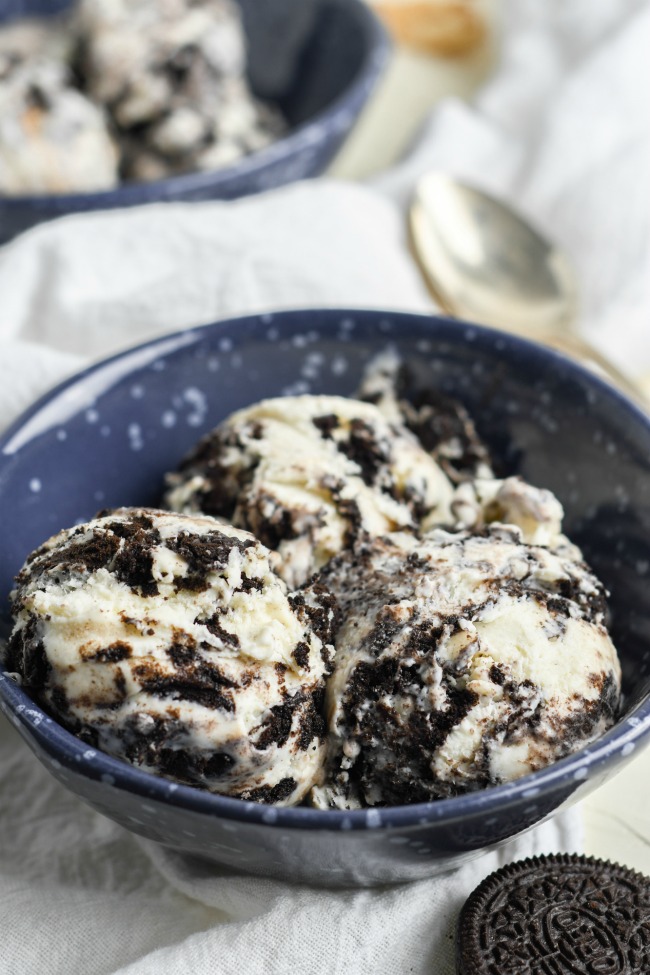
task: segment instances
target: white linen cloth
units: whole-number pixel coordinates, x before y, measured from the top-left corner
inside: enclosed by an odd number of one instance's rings
[[[404,245],[402,206],[415,175],[434,164],[518,203],[570,253],[578,268],[583,305],[581,329],[622,367],[650,368],[650,336],[643,333],[650,305],[644,283],[648,222],[647,190],[646,51],[650,28],[650,2],[639,0],[513,0],[505,10],[501,69],[471,107],[451,100],[439,106],[409,160],[368,189],[325,181],[296,186],[232,204],[177,205],[67,218],[31,231],[0,252],[0,427],[10,422],[34,397],[90,360],[160,333],[234,314],[305,305],[369,306],[421,310],[432,306]],[[0,972],[4,975],[202,975],[312,973],[453,973],[453,926],[462,901],[481,878],[502,863],[538,852],[581,848],[580,817],[570,812],[446,877],[374,891],[329,892],[236,875],[183,858],[134,837],[79,803],[51,779],[0,717]]]

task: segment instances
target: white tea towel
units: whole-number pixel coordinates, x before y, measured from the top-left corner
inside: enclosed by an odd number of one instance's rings
[[[643,282],[644,250],[647,246],[647,127],[639,93],[647,90],[642,36],[647,38],[650,4],[636,0],[512,1],[504,13],[503,66],[472,108],[449,101],[435,113],[412,157],[369,190],[321,181],[230,204],[182,205],[68,218],[30,232],[0,252],[0,426],[10,421],[34,396],[87,361],[162,332],[231,314],[304,305],[369,306],[418,310],[432,307],[404,245],[402,204],[417,172],[436,163],[520,204],[571,253],[578,266],[583,303],[582,329],[623,367],[650,367],[650,340],[641,329],[650,309]],[[141,842],[77,802],[48,777],[6,723],[0,724],[0,920],[3,934],[1,975],[77,975],[226,975],[231,972],[263,973],[453,973],[452,934],[458,907],[479,879],[501,862],[542,851],[580,848],[580,824],[575,812],[563,816],[451,875],[402,887],[335,893],[232,875]]]
[[[543,852],[579,849],[582,836],[574,814],[564,814],[511,844],[444,877],[374,890],[332,892],[235,874],[224,868],[209,866],[138,839],[85,806],[54,781],[4,721],[0,725],[0,921],[2,932],[1,975],[301,975],[407,975],[453,975],[454,928],[460,907],[471,890],[489,872],[514,859]]]

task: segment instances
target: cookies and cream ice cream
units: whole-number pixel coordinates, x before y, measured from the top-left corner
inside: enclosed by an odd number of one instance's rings
[[[56,535],[30,556],[18,577],[12,598],[15,623],[8,650],[7,664],[55,717],[90,744],[147,770],[216,792],[280,805],[299,802],[320,774],[324,747],[322,704],[325,678],[332,663],[331,626],[334,616],[329,595],[316,587],[293,596],[270,568],[268,551],[251,535],[207,518],[146,509],[119,509]]]
[[[67,46],[64,28],[58,23],[48,26],[40,22],[33,22],[0,29],[0,193],[11,195],[105,190],[115,186],[118,174],[118,150],[108,129],[105,113],[74,86],[72,74],[66,62]]]
[[[246,46],[239,8],[230,0],[80,0],[78,14],[78,28],[81,39],[80,69],[91,99],[106,108],[121,138],[123,174],[130,179],[158,179],[190,170],[206,170],[233,163],[243,155],[264,147],[284,132],[284,123],[278,112],[254,99],[246,77]]]
[[[489,452],[480,437],[473,421],[463,404],[439,391],[418,385],[412,372],[404,363],[394,350],[389,348],[377,355],[368,363],[357,394],[360,399],[374,403],[389,421],[406,426],[417,438],[422,447],[428,451],[452,482],[457,483],[476,478],[490,479],[494,477]]]
[[[64,17],[22,20],[0,25],[0,193],[8,195],[77,192],[110,189],[121,180],[155,180],[191,171],[206,171],[226,166],[284,136],[287,124],[277,108],[255,98],[248,81],[246,42],[239,6],[231,0],[77,0]]]
[[[540,545],[526,544],[518,527],[487,526],[482,533],[433,531],[420,538],[406,532],[362,542],[331,561],[319,578],[338,600],[343,619],[336,640],[336,666],[327,688],[327,704],[330,733],[327,775],[311,796],[319,808],[353,808],[427,801],[513,780],[573,752],[602,734],[615,720],[620,690],[620,666],[604,624],[605,594],[602,586],[585,565]]]
[[[451,506],[455,527],[481,531],[486,525],[497,523],[517,526],[521,530],[523,541],[529,544],[546,546],[553,549],[561,549],[564,555],[571,554],[577,560],[581,560],[581,553],[562,532],[563,506],[551,491],[531,485],[518,476],[504,479],[481,479],[467,480],[457,486]]]
[[[410,431],[397,422],[389,422],[375,405],[341,397],[308,395],[267,400],[233,414],[203,440],[170,478],[166,504],[174,510],[216,515],[252,532],[280,556],[279,572],[292,586],[299,585],[359,535],[379,535],[398,529],[415,529],[424,517],[448,524],[453,488],[447,477]]]
[[[304,800],[321,809],[351,809],[434,800],[514,780],[570,754],[601,735],[616,719],[620,696],[620,665],[606,627],[606,593],[562,530],[563,506],[551,492],[514,477],[495,479],[489,455],[462,406],[436,394],[402,389],[403,378],[390,354],[373,362],[359,392],[366,400],[309,395],[266,400],[236,412],[200,441],[167,482],[167,510],[119,509],[55,536],[26,560],[12,598],[15,622],[6,662],[56,718],[88,742],[147,770],[230,796],[288,805]]]

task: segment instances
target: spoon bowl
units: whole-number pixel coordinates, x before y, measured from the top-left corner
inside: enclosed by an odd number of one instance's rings
[[[438,305],[451,316],[497,327],[533,339],[567,354],[622,390],[640,406],[648,407],[639,389],[596,350],[572,331],[577,311],[577,289],[573,271],[564,253],[534,228],[529,221],[504,203],[443,173],[431,171],[417,182],[409,213],[411,241],[415,256],[428,286]]]

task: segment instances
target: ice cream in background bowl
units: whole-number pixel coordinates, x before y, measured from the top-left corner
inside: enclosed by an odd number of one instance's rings
[[[648,421],[613,390],[557,354],[502,334],[439,319],[383,313],[329,310],[287,313],[213,325],[144,346],[90,370],[63,389],[47,397],[4,436],[0,474],[4,547],[0,569],[4,594],[29,553],[63,527],[90,523],[99,508],[160,505],[163,474],[174,470],[200,439],[233,414],[246,417],[255,402],[291,396],[350,397],[370,359],[395,350],[412,373],[406,429],[414,433],[437,397],[460,400],[489,450],[494,470],[461,438],[448,437],[434,461],[438,482],[446,487],[444,505],[465,528],[450,541],[446,527],[429,529],[419,573],[405,571],[413,538],[408,523],[390,525],[391,540],[364,541],[365,552],[347,547],[324,569],[336,590],[336,565],[363,556],[379,573],[360,573],[356,590],[349,572],[338,596],[345,615],[363,587],[372,591],[363,625],[372,627],[377,597],[389,604],[401,585],[413,606],[428,586],[430,617],[421,616],[421,632],[441,625],[435,614],[448,617],[439,673],[410,683],[398,705],[404,718],[422,686],[434,695],[454,694],[453,681],[461,678],[470,694],[459,737],[448,742],[451,774],[437,776],[448,788],[405,796],[399,790],[409,782],[393,780],[391,796],[377,797],[367,760],[364,803],[356,803],[343,775],[337,777],[338,799],[319,808],[289,807],[214,794],[131,766],[106,753],[101,742],[76,738],[8,677],[0,682],[3,706],[52,773],[92,805],[138,832],[198,855],[246,870],[330,885],[376,883],[422,877],[451,866],[536,823],[601,782],[640,748],[648,733],[648,664],[644,597],[650,527],[643,499],[650,444]],[[528,614],[521,631],[531,630],[567,667],[584,646],[589,671],[579,691],[590,717],[580,730],[588,744],[542,769],[538,758],[581,712],[571,699],[539,719],[532,739],[522,720],[535,709],[530,685],[553,684],[552,675],[518,671],[498,642],[512,630],[516,604]],[[485,757],[482,787],[463,793],[453,778],[470,764],[460,738],[483,720],[497,725],[521,776],[510,781],[499,769],[499,750]],[[596,578],[610,591],[611,635],[622,663],[623,706],[614,728],[605,731],[616,705],[617,665],[604,630],[602,590]],[[330,429],[348,454],[350,421],[328,407]],[[371,709],[345,705],[341,723],[356,721],[363,737],[372,721]],[[459,581],[453,600],[441,587],[437,564],[443,559]],[[379,647],[375,662],[413,666],[405,658]],[[386,419],[389,408],[377,386],[365,394]],[[360,663],[348,616],[344,654]],[[292,722],[277,774],[296,758],[291,749]],[[490,715],[480,696],[489,684],[500,715]],[[377,484],[395,502],[386,473],[376,464]],[[549,491],[560,499],[566,516],[561,526]],[[470,601],[485,608],[470,618],[460,612]],[[473,466],[472,488],[459,472],[464,463]],[[574,545],[579,545],[591,569],[580,568]],[[482,583],[466,566],[481,562]],[[128,670],[130,660],[111,664],[112,672]],[[452,423],[457,433],[467,425],[460,413]],[[498,525],[505,520],[520,526],[509,533]],[[491,659],[481,652],[482,639],[493,649]],[[236,459],[250,455],[251,437]]]
[[[231,199],[320,174],[335,156],[378,81],[388,58],[389,38],[370,8],[360,0],[197,0],[101,0],[16,0],[0,10],[0,243],[42,221],[70,213],[154,202]]]

